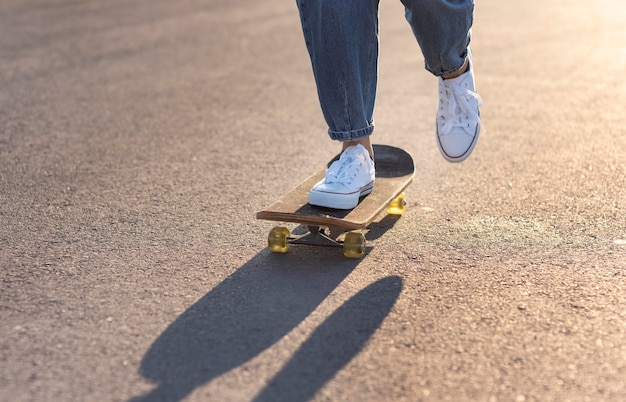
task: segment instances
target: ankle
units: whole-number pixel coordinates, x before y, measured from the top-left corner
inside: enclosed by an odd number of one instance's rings
[[[455,78],[465,73],[469,70],[469,58],[470,57],[466,58],[464,63],[461,68],[449,74],[443,75],[442,77],[444,80],[449,79]]]
[[[367,150],[371,159],[374,160],[374,153],[372,145],[369,136],[359,140],[343,142],[342,145],[342,152],[346,149],[351,146],[354,146],[360,144]]]

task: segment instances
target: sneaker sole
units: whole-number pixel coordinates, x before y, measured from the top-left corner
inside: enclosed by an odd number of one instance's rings
[[[357,206],[360,198],[371,193],[373,189],[374,182],[372,182],[363,187],[358,191],[349,194],[341,193],[320,192],[311,190],[309,194],[309,204],[315,206],[336,209],[352,209]]]

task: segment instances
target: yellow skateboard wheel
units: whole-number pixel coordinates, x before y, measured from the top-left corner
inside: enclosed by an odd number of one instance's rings
[[[277,226],[277,227],[272,228],[268,236],[268,246],[269,250],[275,253],[286,253],[289,248],[289,244],[288,239],[290,235],[290,231],[286,228]]]
[[[361,233],[357,232],[350,232],[346,233],[343,245],[343,252],[345,257],[350,258],[358,259],[363,257],[365,252],[366,244],[365,236]]]
[[[393,200],[391,202],[388,206],[387,209],[388,214],[393,215],[401,215],[404,213],[407,204],[406,197],[405,193],[401,193]]]

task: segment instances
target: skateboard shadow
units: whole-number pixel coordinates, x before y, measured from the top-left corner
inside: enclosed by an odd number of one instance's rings
[[[165,329],[149,348],[141,361],[140,374],[157,384],[151,392],[130,401],[181,401],[197,388],[250,360],[270,347],[301,323],[346,277],[360,261],[329,257],[324,265],[317,259],[303,259],[285,258],[263,251],[227,278],[189,308]],[[401,280],[397,278],[376,283],[360,292],[321,325],[287,365],[289,372],[284,370],[275,377],[271,386],[259,394],[256,400],[264,400],[271,395],[273,400],[305,400],[356,355],[387,314],[400,292]],[[336,356],[329,361],[322,356]],[[332,336],[333,342],[326,341]]]
[[[401,215],[385,215],[381,220],[375,221],[371,224],[367,233],[367,240],[370,242],[378,239],[384,235],[388,231],[392,229],[395,225],[401,219]]]

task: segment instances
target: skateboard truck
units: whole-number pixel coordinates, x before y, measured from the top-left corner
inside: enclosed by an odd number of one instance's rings
[[[287,253],[290,244],[313,245],[317,246],[338,247],[343,248],[343,253],[346,258],[362,258],[365,253],[366,245],[365,236],[360,232],[352,231],[346,233],[343,241],[331,237],[325,233],[324,227],[309,225],[307,233],[299,235],[293,235],[286,227],[274,227],[270,232],[268,236],[268,247],[272,252],[279,253]]]
[[[342,243],[328,236],[325,232],[324,227],[310,225],[306,227],[308,228],[308,233],[300,235],[296,235],[292,234],[288,239],[289,244],[297,244],[310,245],[321,246],[338,247],[342,247]]]

